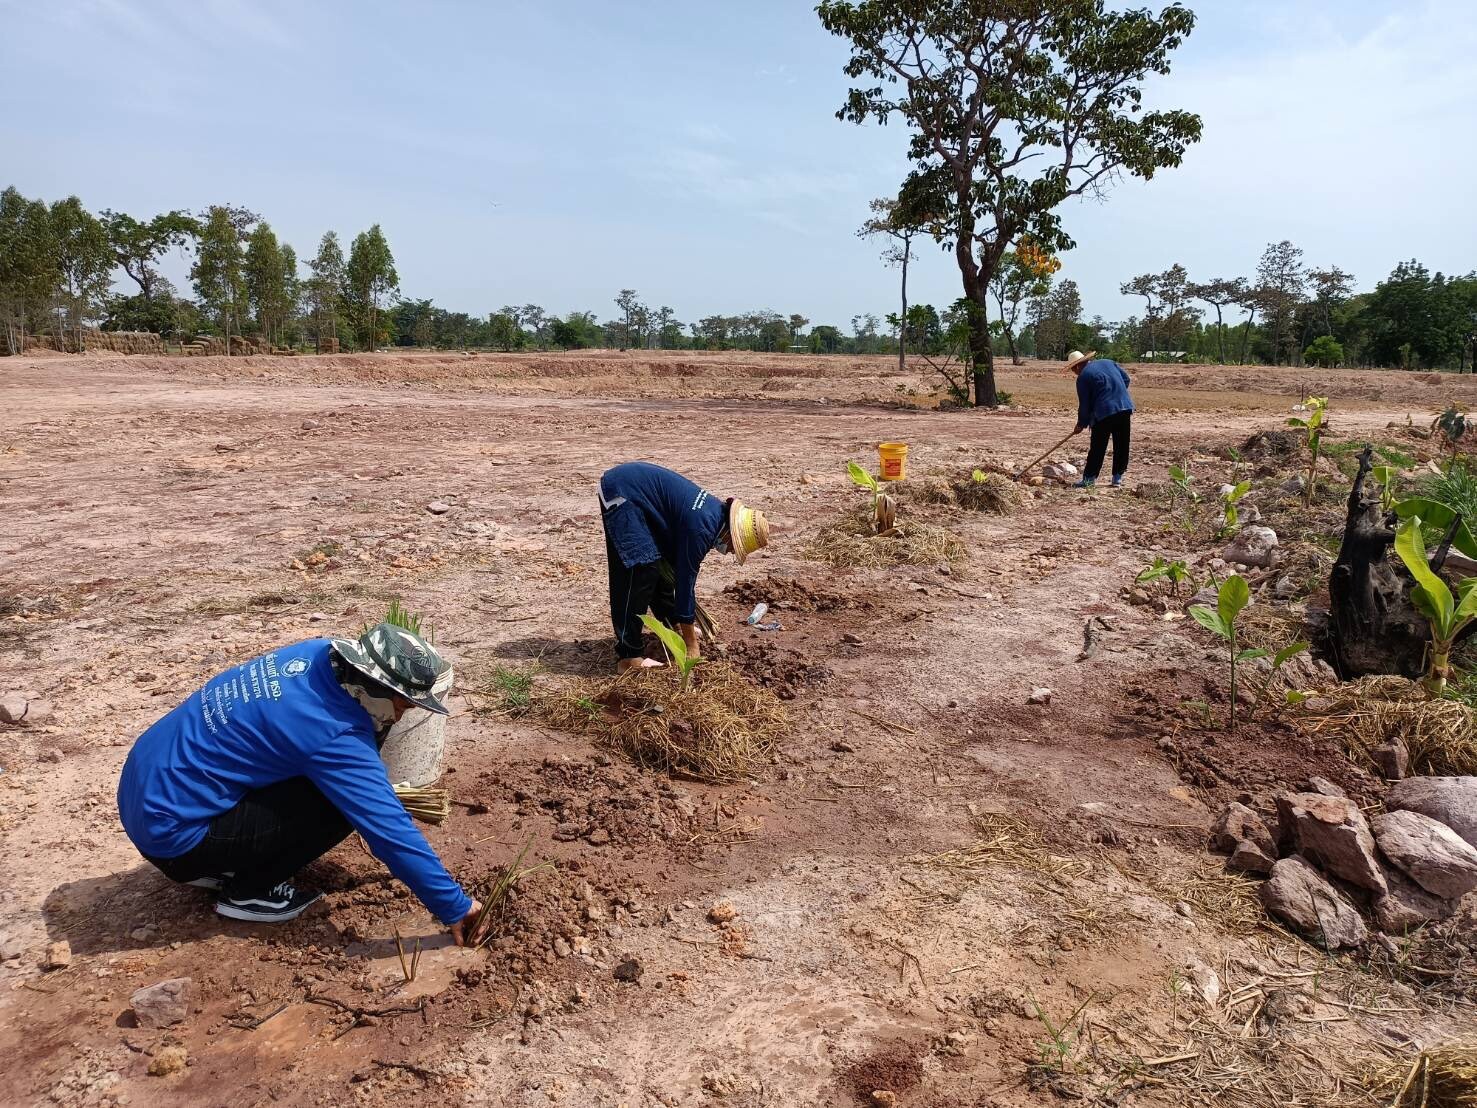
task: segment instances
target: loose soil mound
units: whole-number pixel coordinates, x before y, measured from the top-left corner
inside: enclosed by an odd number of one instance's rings
[[[796,650],[782,649],[771,643],[741,641],[728,644],[726,661],[763,688],[771,689],[781,700],[794,699],[799,689],[828,681],[832,676],[832,671],[826,666],[812,661]]]
[[[1239,452],[1244,459],[1255,461],[1282,461],[1301,456],[1306,438],[1293,431],[1285,430],[1256,431],[1244,441]]]
[[[873,535],[870,509],[850,510],[842,518],[821,528],[817,535],[802,551],[802,555],[840,567],[888,568],[903,565],[957,564],[967,558],[967,549],[958,536],[944,528],[911,520],[905,521],[888,534]]]
[[[689,689],[682,691],[675,669],[632,670],[614,679],[581,680],[554,693],[535,697],[536,710],[554,726],[577,733],[593,735],[625,751],[642,766],[668,771],[679,770],[708,781],[725,782],[747,778],[758,763],[768,759],[789,722],[776,694],[753,684],[730,664],[708,661],[696,671]]]
[[[761,602],[767,603],[771,609],[823,613],[844,610],[869,610],[874,606],[867,600],[822,589],[796,578],[770,576],[760,579],[749,579],[729,586],[723,591],[741,605],[751,607]]]

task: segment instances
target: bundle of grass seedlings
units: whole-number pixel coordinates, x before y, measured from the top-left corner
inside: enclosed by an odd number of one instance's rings
[[[1372,676],[1339,686],[1307,703],[1314,732],[1333,731],[1340,735],[1353,759],[1373,768],[1372,750],[1397,739],[1407,747],[1413,772],[1437,776],[1463,776],[1477,774],[1477,713],[1457,699],[1429,699],[1418,683],[1394,676]]]
[[[619,748],[643,766],[664,771],[677,770],[711,782],[730,782],[748,777],[757,763],[770,760],[777,742],[786,730],[789,722],[779,699],[771,691],[755,685],[724,661],[706,661],[696,667],[686,690],[675,667],[627,671],[613,679],[584,679],[537,697],[537,712],[553,726],[576,733],[590,735]]]
[[[393,786],[396,796],[411,815],[415,818],[432,825],[439,825],[449,816],[450,808],[449,791],[441,788],[427,787],[413,787],[404,783]]]
[[[839,520],[823,527],[801,552],[807,557],[839,567],[886,568],[905,565],[959,564],[967,557],[967,547],[953,532],[938,526],[911,520],[899,524],[883,534],[874,533],[874,511],[869,505],[848,511]]]
[[[1369,1090],[1392,1108],[1477,1108],[1477,1044],[1449,1044],[1421,1051],[1411,1062],[1394,1062],[1377,1072],[1368,1083]],[[1393,1093],[1393,1100],[1382,1099]]]

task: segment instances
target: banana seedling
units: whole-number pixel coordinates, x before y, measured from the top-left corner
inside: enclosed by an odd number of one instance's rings
[[[1450,657],[1452,646],[1465,627],[1477,617],[1477,578],[1465,578],[1460,582],[1455,596],[1445,582],[1430,568],[1425,548],[1420,517],[1414,516],[1402,522],[1396,532],[1395,549],[1416,582],[1410,597],[1417,609],[1427,618],[1431,633],[1430,667],[1422,684],[1433,699],[1443,694],[1451,672]]]
[[[872,494],[873,502],[874,532],[884,536],[896,526],[897,503],[894,497],[882,491],[882,485],[877,478],[857,463],[848,460],[847,466],[849,475],[854,484]]]
[[[658,637],[679,673],[681,690],[685,692],[690,687],[692,671],[705,659],[690,655],[685,642],[680,633],[669,627],[649,613],[642,615],[642,623]]]
[[[1302,404],[1308,413],[1306,418],[1296,417],[1287,420],[1288,426],[1300,428],[1306,430],[1306,440],[1310,455],[1309,467],[1304,492],[1304,506],[1308,508],[1313,497],[1316,471],[1321,444],[1322,433],[1326,427],[1328,403],[1327,397],[1308,396]]]
[[[1387,513],[1393,511],[1396,505],[1395,484],[1399,470],[1392,466],[1386,465],[1373,467],[1370,474],[1380,484],[1380,499],[1382,511]]]
[[[1236,625],[1237,618],[1250,602],[1250,591],[1246,580],[1238,575],[1231,575],[1219,585],[1216,609],[1200,605],[1190,605],[1189,612],[1197,622],[1226,641],[1229,646],[1230,670],[1230,731],[1235,732],[1238,694],[1238,664],[1267,656],[1268,652],[1260,649],[1242,650],[1238,648]]]

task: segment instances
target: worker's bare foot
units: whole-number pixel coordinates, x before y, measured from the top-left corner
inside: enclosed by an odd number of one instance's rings
[[[637,669],[663,668],[664,664],[657,660],[644,657],[622,659],[618,664],[618,671],[624,672],[628,670]]]

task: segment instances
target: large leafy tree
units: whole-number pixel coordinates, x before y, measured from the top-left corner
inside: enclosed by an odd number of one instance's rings
[[[247,297],[244,275],[241,222],[237,217],[239,210],[218,204],[207,210],[199,234],[195,261],[191,275],[197,295],[204,306],[216,315],[229,353],[232,333],[239,334],[242,309]]]
[[[264,222],[258,224],[247,239],[244,263],[244,278],[249,300],[262,335],[269,343],[276,344],[280,341],[297,299],[297,262],[295,252],[290,245],[280,243],[269,225]]]
[[[1258,265],[1256,287],[1251,291],[1256,305],[1261,311],[1272,347],[1273,364],[1281,364],[1283,357],[1296,347],[1293,325],[1297,308],[1305,300],[1307,276],[1302,260],[1304,252],[1286,239],[1268,245]]]
[[[183,247],[200,232],[200,222],[186,211],[176,210],[160,214],[145,222],[127,214],[104,209],[100,214],[117,265],[136,283],[145,302],[152,301],[161,278],[155,264],[169,249]]]
[[[909,152],[915,166],[898,197],[909,216],[936,229],[938,241],[953,249],[972,318],[969,336],[976,404],[994,406],[997,401],[988,314],[988,289],[1002,258],[1024,234],[1052,252],[1071,246],[1057,211],[1068,198],[1100,192],[1116,174],[1150,178],[1157,170],[1179,165],[1187,146],[1200,138],[1200,117],[1182,110],[1144,111],[1141,90],[1147,75],[1168,73],[1171,54],[1195,25],[1192,12],[1174,3],[1156,15],[1145,9],[1110,11],[1101,0],[824,0],[816,8],[823,27],[850,42],[847,76],[869,82],[853,88],[837,117],[859,123],[902,116],[913,132]]]
[[[389,296],[398,288],[399,282],[392,253],[379,224],[374,224],[369,230],[356,236],[352,244],[346,270],[346,278],[350,304],[355,311],[361,329],[361,344],[364,349],[374,350],[380,342],[380,311]]]
[[[0,193],[0,325],[4,328],[6,349],[11,355],[24,352],[26,332],[46,313],[48,303],[61,279],[56,242],[47,208],[42,200],[28,200],[12,186]]]
[[[1203,282],[1188,284],[1187,295],[1210,305],[1215,309],[1218,357],[1221,364],[1226,364],[1224,314],[1225,307],[1243,303],[1247,295],[1246,280],[1238,277],[1234,279],[1218,278]]]
[[[344,255],[336,232],[328,231],[322,237],[316,255],[308,264],[312,274],[305,284],[305,290],[308,308],[312,318],[316,346],[319,353],[323,351],[323,339],[338,339],[337,322],[340,306],[346,293],[347,278]]]
[[[83,349],[83,326],[86,319],[101,314],[114,264],[114,257],[104,225],[84,208],[76,195],[52,204],[49,215],[59,274],[59,341],[68,330],[72,336],[72,348],[79,352]]]

